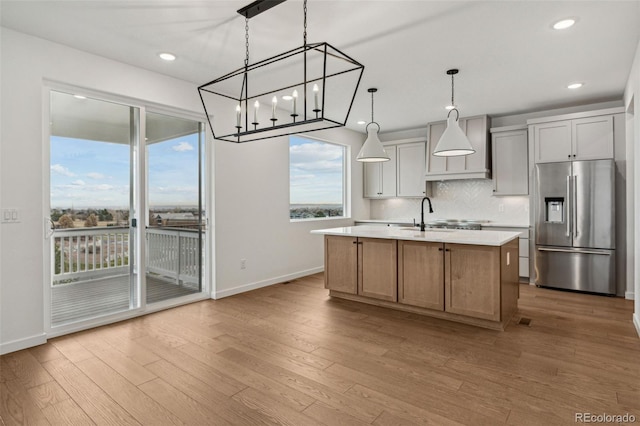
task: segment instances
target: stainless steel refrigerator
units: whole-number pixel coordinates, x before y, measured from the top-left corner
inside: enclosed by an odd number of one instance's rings
[[[606,294],[616,294],[615,263],[615,166],[613,160],[596,160],[537,164],[535,170],[535,218],[536,245],[535,258],[535,284],[541,286]]]

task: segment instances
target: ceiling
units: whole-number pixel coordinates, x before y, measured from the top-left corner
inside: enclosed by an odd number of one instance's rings
[[[444,106],[450,103],[451,79],[444,72],[450,68],[460,68],[455,80],[455,100],[462,116],[485,114],[497,116],[621,99],[640,36],[640,1],[427,1],[309,0],[308,5],[308,42],[328,42],[366,66],[348,124],[350,128],[365,131],[356,121],[370,119],[370,97],[366,88],[377,87],[374,116],[384,132],[422,127],[428,122],[446,119]],[[251,1],[128,0],[80,1],[18,1],[0,0],[0,13],[2,26],[146,69],[179,78],[200,85],[241,66],[244,59],[244,18],[235,12]],[[290,0],[250,20],[250,41],[251,63],[302,45],[302,1]],[[565,31],[552,30],[554,21],[567,17],[578,19],[576,25]],[[167,50],[179,57],[173,62],[162,61],[157,55]],[[571,82],[583,82],[585,87],[574,91],[565,88]]]

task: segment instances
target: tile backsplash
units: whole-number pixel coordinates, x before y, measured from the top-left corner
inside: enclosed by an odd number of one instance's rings
[[[425,222],[437,219],[452,219],[485,220],[506,225],[529,225],[529,196],[516,196],[496,197],[492,195],[493,185],[492,181],[488,179],[471,179],[434,182],[432,201],[434,213],[430,214],[425,213]],[[371,200],[370,210],[372,219],[379,220],[420,220],[420,199],[414,198],[396,198],[383,200]]]

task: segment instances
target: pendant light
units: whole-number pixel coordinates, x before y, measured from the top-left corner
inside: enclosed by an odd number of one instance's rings
[[[250,62],[249,51],[249,20],[286,0],[257,0],[237,11],[244,19],[245,36],[243,45],[245,56],[244,65],[235,70],[198,87],[200,98],[214,139],[238,143],[262,140],[282,136],[345,126],[359,86],[364,66],[327,42],[307,43],[307,0],[302,1],[303,23],[302,46],[262,60]]]
[[[451,75],[451,107],[447,116],[447,127],[437,143],[433,153],[434,156],[461,156],[473,154],[475,151],[469,140],[459,126],[459,112],[454,103],[454,75],[458,73],[459,69],[451,69],[446,71],[446,75]],[[451,113],[455,111],[456,115],[455,120]]]
[[[375,88],[369,88],[368,91],[371,95],[371,122],[367,125],[366,130],[368,135],[356,159],[361,162],[380,162],[389,161],[390,159],[387,153],[386,153],[378,136],[380,128],[379,124],[374,121],[374,94],[378,90]],[[377,129],[372,127],[370,128],[371,125],[375,125]]]

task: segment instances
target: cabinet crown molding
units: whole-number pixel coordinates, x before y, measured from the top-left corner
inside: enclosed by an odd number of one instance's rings
[[[531,119],[527,120],[527,125],[533,124],[548,123],[548,122],[568,120],[585,118],[622,113],[626,112],[625,111],[624,107],[620,107],[610,108],[606,109],[573,113],[553,116],[536,118]]]

